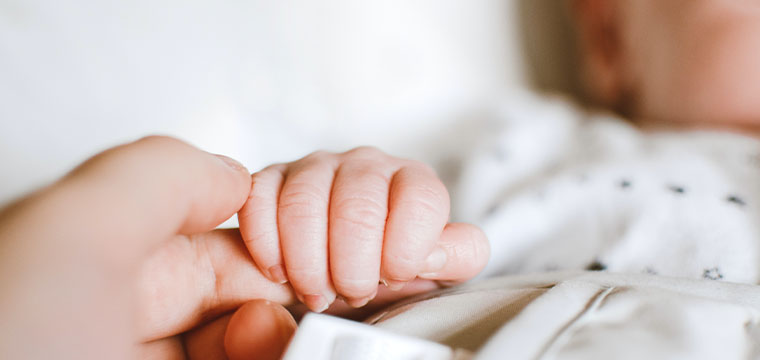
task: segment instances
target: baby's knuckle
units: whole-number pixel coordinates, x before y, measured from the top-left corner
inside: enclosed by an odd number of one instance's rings
[[[178,139],[169,136],[161,135],[151,135],[140,138],[142,139],[137,140],[137,143],[149,144],[153,145],[166,146],[178,146],[187,147],[188,145],[184,142]]]
[[[383,228],[378,221],[356,215],[341,214],[336,216],[333,220],[337,223],[341,223],[345,226],[346,224],[353,228],[352,232],[365,233],[378,232]],[[360,235],[356,238],[362,238]]]
[[[147,153],[153,161],[165,162],[169,166],[175,166],[180,164],[177,162],[178,158],[185,158],[189,150],[195,150],[192,146],[178,139],[172,137],[160,135],[151,135],[142,138],[132,143],[136,146],[129,146],[130,152],[128,153],[135,156],[139,156]]]
[[[450,201],[450,197],[448,191],[444,185],[438,180],[432,182],[427,186],[423,187],[419,190],[421,197],[442,208],[448,208]]]
[[[411,190],[405,200],[406,204],[405,205],[409,210],[411,214],[410,215],[420,219],[436,218],[440,216],[448,213],[449,203],[448,198],[448,194],[437,189],[432,188],[428,186],[421,186]]]
[[[288,216],[305,217],[322,216],[327,202],[325,195],[313,185],[305,184],[294,185],[287,191],[282,193],[279,200],[278,211],[281,215]]]
[[[325,161],[334,156],[334,154],[324,150],[318,150],[309,154],[302,159],[304,161],[312,161],[321,162]]]
[[[345,155],[361,158],[379,158],[387,156],[386,154],[377,148],[372,146],[361,146],[350,150],[345,153]]]
[[[279,236],[278,235],[277,231],[271,229],[269,230],[262,230],[249,233],[243,236],[244,243],[248,244],[249,246],[256,247],[256,253],[268,252],[267,249],[263,249],[258,245],[267,243],[269,239]]]
[[[281,179],[283,175],[279,172],[279,168],[271,167],[271,166],[256,172],[251,175],[252,182],[255,186],[255,184],[269,184]]]
[[[367,230],[383,230],[385,220],[387,216],[387,206],[377,201],[370,198],[353,198],[346,199],[334,205],[335,220],[348,223],[354,226]]]
[[[433,167],[426,163],[420,161],[414,160],[408,160],[407,165],[407,167],[415,169],[420,172],[435,178],[439,177],[438,176],[436,171]]]

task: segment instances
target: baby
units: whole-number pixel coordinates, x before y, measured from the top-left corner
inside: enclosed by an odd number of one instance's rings
[[[577,0],[571,2],[584,62],[583,74],[589,97],[597,104],[627,117],[627,122],[612,113],[584,112],[563,100],[518,93],[505,102],[497,131],[483,137],[483,145],[467,160],[455,193],[455,214],[484,228],[494,254],[484,274],[580,269],[637,272],[756,283],[760,278],[760,142],[755,138],[760,132],[760,2],[743,0]],[[489,244],[476,226],[449,222],[449,196],[431,168],[415,162],[391,157],[371,148],[360,148],[341,154],[317,152],[293,163],[273,165],[255,174],[249,200],[239,214],[241,233],[256,264],[273,282],[290,282],[301,301],[314,311],[323,311],[340,295],[350,306],[361,307],[376,296],[379,282],[396,291],[415,279],[462,281],[475,276],[488,262]]]

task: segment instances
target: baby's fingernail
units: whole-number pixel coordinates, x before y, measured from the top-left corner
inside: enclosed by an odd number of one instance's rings
[[[282,264],[278,264],[278,265],[271,266],[268,270],[270,277],[271,280],[275,282],[280,284],[284,284],[288,281],[287,278],[284,266]]]
[[[324,296],[320,295],[304,295],[303,300],[304,304],[311,310],[319,313],[325,311],[329,306],[329,304]]]
[[[383,284],[390,290],[394,291],[398,291],[404,288],[407,283],[406,281],[384,280],[386,279],[382,280]]]
[[[431,276],[444,267],[447,261],[447,255],[444,249],[437,246],[425,260],[425,265],[420,275],[421,276]]]
[[[220,159],[227,165],[236,171],[243,171],[248,172],[248,170],[239,162],[229,157],[223,155],[217,154],[213,154]]]
[[[346,299],[345,302],[350,306],[354,308],[358,308],[362,307],[368,303],[370,301],[375,298],[375,297],[377,293],[376,291],[371,295],[366,297],[355,299]]]

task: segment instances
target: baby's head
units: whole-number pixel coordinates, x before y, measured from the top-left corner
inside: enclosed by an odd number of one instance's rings
[[[601,104],[617,109],[645,124],[696,127],[727,127],[756,132],[760,129],[760,0],[572,0],[585,67],[585,82],[591,96]]]

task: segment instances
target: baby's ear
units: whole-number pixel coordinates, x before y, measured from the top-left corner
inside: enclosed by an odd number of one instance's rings
[[[619,5],[617,0],[570,0],[570,6],[577,28],[578,39],[584,70],[584,87],[591,97],[602,105],[617,108],[623,95],[624,68],[625,60],[623,56],[624,50],[620,34],[621,32],[617,9]]]

